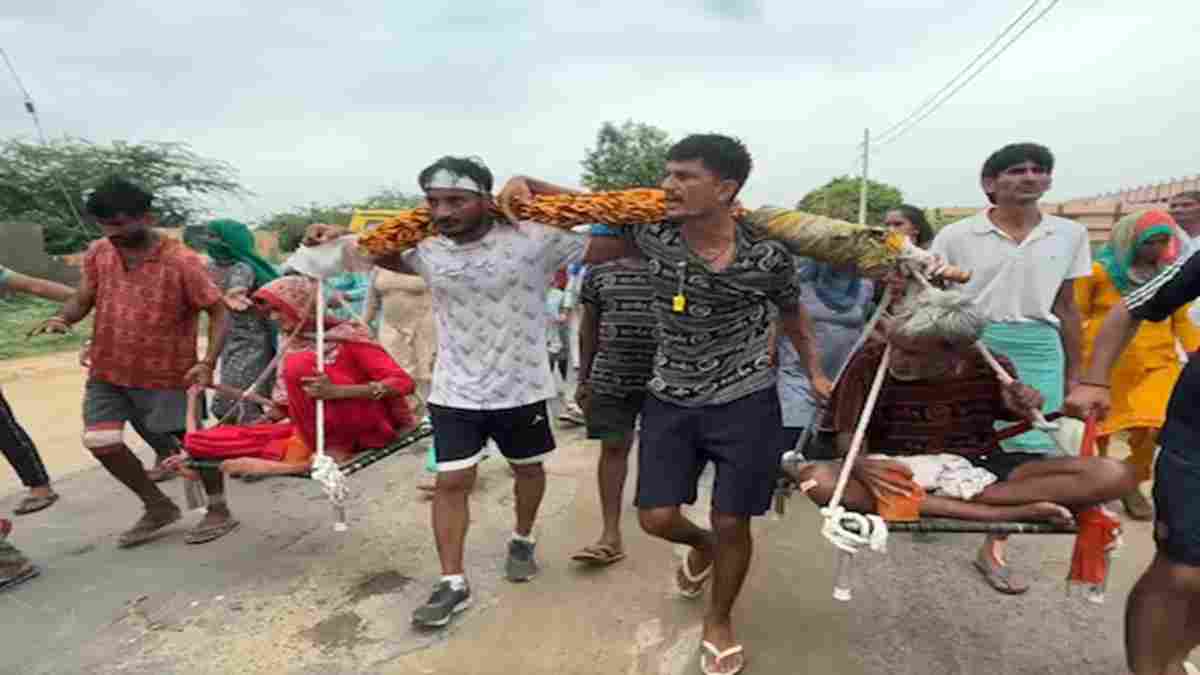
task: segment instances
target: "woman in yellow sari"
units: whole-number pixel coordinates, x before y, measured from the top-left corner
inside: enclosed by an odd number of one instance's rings
[[[1200,346],[1200,332],[1187,316],[1185,306],[1169,320],[1158,323],[1144,322],[1112,370],[1112,410],[1101,426],[1099,445],[1102,454],[1107,454],[1108,442],[1116,432],[1127,431],[1130,451],[1127,461],[1136,468],[1140,483],[1149,480],[1158,433],[1164,422],[1168,399],[1182,368],[1176,345],[1177,340],[1189,354]],[[1085,362],[1090,358],[1095,338],[1108,311],[1125,296],[1131,294],[1179,257],[1184,243],[1182,231],[1167,212],[1147,209],[1125,216],[1114,226],[1110,242],[1098,253],[1091,277],[1077,279],[1075,287],[1076,300],[1083,317]],[[1138,488],[1121,499],[1127,514],[1135,520],[1151,520],[1154,508]]]

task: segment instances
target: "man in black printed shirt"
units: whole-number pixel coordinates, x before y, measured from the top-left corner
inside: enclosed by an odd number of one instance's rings
[[[634,441],[636,422],[645,401],[646,384],[651,375],[656,349],[657,318],[645,260],[627,258],[590,267],[581,288],[583,314],[580,329],[580,368],[576,399],[586,418],[588,438],[601,441],[601,455],[596,468],[604,530],[597,542],[584,548],[572,556],[576,561],[595,566],[609,565],[625,558],[620,528],[622,495],[628,472],[628,456]]]
[[[1170,397],[1165,424],[1159,436],[1160,448],[1154,475],[1155,524],[1154,535],[1158,550],[1153,562],[1131,591],[1126,610],[1126,653],[1129,670],[1136,675],[1179,675],[1200,671],[1184,661],[1191,650],[1200,644],[1200,405],[1200,364],[1194,359],[1187,364]],[[1109,371],[1142,322],[1167,320],[1179,308],[1200,297],[1200,256],[1194,255],[1163,271],[1159,276],[1135,290],[1109,312],[1096,339],[1092,358],[1079,385],[1068,395],[1065,405],[1067,413],[1083,417],[1093,414],[1103,417],[1110,407]]]
[[[668,151],[665,181],[667,222],[627,228],[624,246],[603,243],[594,236],[585,259],[589,264],[634,255],[645,257],[658,320],[659,342],[642,417],[636,504],[644,531],[691,550],[675,571],[678,590],[686,598],[700,597],[709,578],[713,578],[712,598],[703,624],[701,660],[706,672],[737,673],[746,663],[733,631],[731,612],[749,567],[752,550],[750,519],[768,510],[784,448],[777,447],[782,423],[774,369],[769,353],[770,327],[777,310],[780,328],[808,363],[817,363],[807,315],[799,303],[792,256],[783,244],[768,240],[733,216],[734,203],[751,170],[751,157],[741,142],[727,136],[707,134],[686,137]],[[680,506],[695,502],[699,475],[709,461],[717,467],[712,499],[711,530],[699,527],[683,514]],[[528,196],[540,182],[521,177],[506,186],[505,193]],[[824,374],[813,374],[820,396],[828,398],[829,384]]]

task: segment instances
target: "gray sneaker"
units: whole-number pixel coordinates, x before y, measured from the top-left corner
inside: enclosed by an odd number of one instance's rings
[[[535,544],[528,543],[516,540],[510,540],[508,547],[508,554],[506,562],[506,576],[509,581],[516,582],[525,582],[536,576],[539,570],[534,554]]]
[[[413,623],[423,627],[439,627],[447,625],[454,614],[460,613],[469,607],[471,603],[471,595],[469,585],[465,586],[461,589],[455,589],[449,581],[442,581],[437,584],[429,600],[422,606],[414,610],[412,617]]]

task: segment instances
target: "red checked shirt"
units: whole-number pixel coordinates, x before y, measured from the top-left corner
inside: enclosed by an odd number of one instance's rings
[[[198,313],[220,301],[223,296],[211,279],[201,258],[177,240],[161,237],[153,249],[134,269],[128,269],[116,247],[105,238],[93,243],[84,257],[85,282],[95,297],[94,333],[90,352],[90,378],[120,386],[149,389],[185,389],[185,375],[197,362]]]

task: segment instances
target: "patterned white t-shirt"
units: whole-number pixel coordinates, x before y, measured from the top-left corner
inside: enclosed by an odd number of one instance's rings
[[[422,276],[430,288],[438,338],[438,348],[429,403],[466,410],[494,410],[518,407],[555,397],[556,391],[547,351],[546,295],[557,269],[583,258],[587,236],[526,221],[514,226],[499,223],[482,239],[461,245],[445,237],[430,237],[403,255],[406,265]]]

